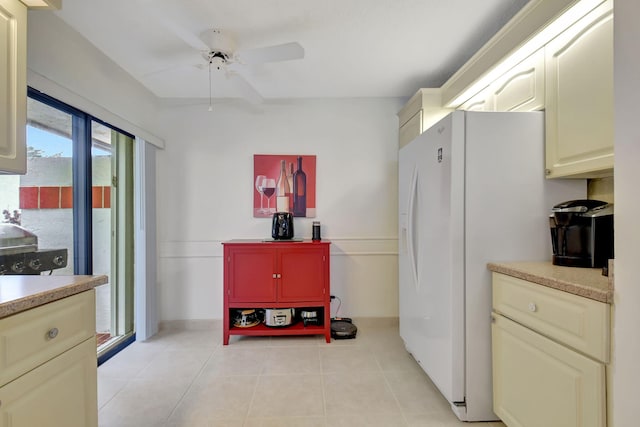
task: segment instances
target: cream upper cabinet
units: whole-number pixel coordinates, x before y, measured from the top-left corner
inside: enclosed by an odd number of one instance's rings
[[[443,108],[441,104],[441,89],[432,89],[424,88],[418,90],[398,113],[399,123],[399,149],[410,142],[423,132],[441,119],[451,110]]]
[[[545,73],[544,50],[540,49],[517,65],[498,79],[492,85],[492,93],[495,111],[535,111],[544,108],[545,102]]]
[[[488,87],[483,90],[471,98],[459,107],[459,109],[467,111],[496,111],[494,104],[494,99],[491,92],[491,87]]]
[[[502,75],[483,90],[462,105],[459,109],[470,111],[535,111],[544,108],[545,86],[544,50],[540,49]]]
[[[611,174],[614,165],[613,98],[613,2],[609,0],[599,6],[554,39],[545,46],[546,66],[546,176],[551,177],[583,177],[592,178]]]
[[[566,426],[587,427],[606,427],[606,364],[609,360],[610,334],[610,308],[608,304],[529,282],[521,279],[493,272],[492,354],[494,411],[508,427]]]
[[[2,43],[0,43],[0,103],[0,173],[26,173],[26,95],[27,91],[26,78],[26,43],[27,7],[18,0],[0,0],[0,33],[2,33]]]

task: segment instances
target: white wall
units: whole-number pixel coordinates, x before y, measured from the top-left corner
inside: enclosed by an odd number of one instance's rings
[[[28,40],[27,49],[28,85],[111,124],[161,147],[164,141],[154,132],[155,122],[156,98],[144,87],[56,16],[51,10],[29,10],[28,15]]]
[[[136,135],[161,145],[166,141],[166,151],[159,151],[157,159],[158,209],[158,245],[161,258],[158,272],[160,320],[179,319],[222,318],[222,298],[221,241],[236,238],[264,238],[270,235],[270,220],[252,218],[251,211],[253,154],[301,153],[317,155],[317,220],[321,220],[323,237],[332,240],[332,292],[343,300],[339,314],[351,316],[397,316],[397,115],[404,99],[385,99],[284,101],[252,108],[242,102],[215,103],[213,113],[205,105],[165,106],[157,116],[157,99],[50,11],[29,11],[28,84],[33,87]],[[310,237],[312,219],[295,219],[296,236]]]
[[[640,87],[640,58],[638,54],[640,3],[636,0],[615,0],[614,11],[614,45],[615,155],[615,255],[615,292],[614,296],[612,385],[610,392],[613,403],[610,427],[630,427],[639,425],[638,402],[638,388],[640,384],[640,369],[638,363],[640,359],[640,247],[640,224],[639,220],[640,202],[638,187],[640,180],[640,170],[637,165],[640,160],[640,130],[638,126]]]
[[[317,218],[295,218],[295,237],[311,237],[311,220],[321,220],[323,238],[331,240],[331,292],[342,300],[340,314],[347,316],[397,316],[397,114],[403,99],[336,99],[330,100],[292,100],[252,107],[240,102],[215,103],[212,113],[203,105],[165,107],[161,113],[159,131],[166,139],[166,149],[158,153],[158,219],[160,320],[214,318],[222,317],[222,241],[239,238],[270,238],[271,219],[252,218],[253,182],[253,154],[308,154],[317,156]]]

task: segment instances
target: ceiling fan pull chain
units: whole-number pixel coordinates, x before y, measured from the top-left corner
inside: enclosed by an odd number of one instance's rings
[[[213,110],[212,105],[212,87],[211,80],[212,82],[211,75],[211,60],[210,58],[208,66],[209,82],[209,104],[208,111],[212,111]]]

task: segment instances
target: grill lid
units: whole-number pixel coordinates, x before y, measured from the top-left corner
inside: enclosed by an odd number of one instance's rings
[[[16,224],[0,223],[0,256],[4,255],[17,254],[28,252],[34,252],[38,249],[37,240],[37,236],[33,233]]]

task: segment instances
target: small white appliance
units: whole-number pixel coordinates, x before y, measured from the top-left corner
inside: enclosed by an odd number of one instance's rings
[[[551,260],[552,250],[549,239],[549,207],[566,200],[586,198],[586,180],[545,179],[544,116],[542,112],[497,113],[456,111],[450,114],[400,150],[399,157],[399,295],[400,333],[409,351],[449,402],[456,415],[464,421],[489,421],[498,419],[492,411],[492,382],[490,316],[491,310],[491,275],[487,268],[487,262]]]
[[[266,326],[275,327],[289,326],[293,323],[295,314],[295,308],[285,308],[283,309],[264,309],[264,323]]]

